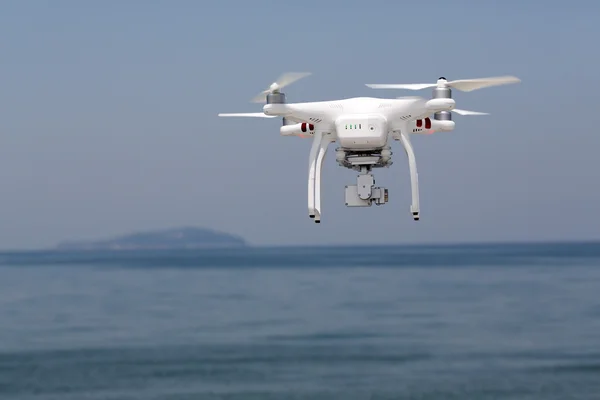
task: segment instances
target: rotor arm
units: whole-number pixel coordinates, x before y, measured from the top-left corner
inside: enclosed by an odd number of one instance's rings
[[[414,220],[419,220],[419,196],[418,175],[415,156],[413,148],[408,135],[401,131],[400,138],[401,140],[408,158],[411,183],[411,192],[412,198],[411,211]]]

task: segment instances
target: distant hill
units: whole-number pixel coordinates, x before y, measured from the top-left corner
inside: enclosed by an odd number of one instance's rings
[[[243,247],[247,246],[246,241],[241,237],[208,229],[189,227],[155,231],[134,233],[109,239],[93,241],[71,241],[59,243],[56,248],[59,250],[158,250],[181,249],[199,249],[233,247]]]

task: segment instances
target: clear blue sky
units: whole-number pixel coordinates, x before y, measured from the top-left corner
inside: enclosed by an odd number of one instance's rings
[[[64,239],[97,238],[134,231],[192,224],[241,234],[254,244],[385,243],[488,240],[600,239],[600,132],[596,127],[599,88],[599,2],[354,1],[137,1],[85,2],[73,1],[3,1],[0,8],[0,249],[48,247]],[[261,106],[248,101],[284,71],[308,71],[314,74],[288,88],[289,102],[364,96],[399,96],[416,94],[404,91],[374,91],[363,84],[433,82],[440,76],[455,79],[511,74],[522,78],[522,84],[454,94],[459,108],[493,113],[486,117],[455,117],[456,131],[414,138],[421,188],[421,222],[411,221],[408,164],[400,143],[394,143],[394,166],[375,174],[377,184],[390,188],[390,203],[362,210],[344,207],[344,185],[355,182],[355,172],[336,166],[333,145],[323,167],[323,224],[315,225],[307,216],[306,194],[309,140],[279,136],[279,120],[217,118],[217,112],[260,111]]]

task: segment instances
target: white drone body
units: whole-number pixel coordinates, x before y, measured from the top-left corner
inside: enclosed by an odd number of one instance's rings
[[[308,197],[308,215],[318,224],[321,220],[321,174],[324,157],[331,143],[336,142],[340,145],[336,150],[336,161],[341,166],[358,171],[357,184],[346,186],[345,202],[348,207],[379,205],[388,203],[388,189],[376,186],[371,172],[373,168],[388,167],[392,164],[391,141],[401,141],[408,158],[411,182],[412,202],[410,210],[414,220],[420,220],[418,177],[415,157],[410,138],[410,134],[431,134],[439,131],[443,132],[452,131],[455,127],[451,112],[463,115],[487,115],[483,113],[456,109],[450,88],[467,91],[493,86],[521,82],[513,76],[450,81],[442,77],[434,84],[371,84],[366,86],[378,89],[406,89],[417,90],[433,87],[433,99],[427,99],[415,96],[390,99],[386,98],[360,97],[327,101],[296,103],[286,103],[286,97],[281,88],[309,74],[305,73],[288,73],[281,77],[266,90],[253,99],[254,102],[266,102],[261,113],[238,113],[218,114],[222,117],[244,117],[283,118],[280,134],[284,136],[312,137],[312,144],[309,157]]]

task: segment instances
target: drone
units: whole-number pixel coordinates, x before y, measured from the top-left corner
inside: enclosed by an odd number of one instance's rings
[[[401,141],[408,159],[412,195],[410,211],[414,220],[418,221],[420,217],[418,177],[415,155],[410,138],[411,134],[425,135],[437,132],[448,132],[454,130],[456,124],[452,119],[452,113],[463,115],[490,115],[486,113],[457,109],[452,94],[452,89],[468,92],[487,87],[517,83],[521,80],[513,76],[505,76],[448,81],[445,77],[440,77],[435,84],[367,84],[366,86],[375,89],[399,89],[418,90],[433,88],[431,99],[415,96],[390,98],[358,97],[336,100],[294,103],[286,103],[286,96],[281,90],[292,83],[311,74],[293,72],[284,74],[250,101],[256,103],[264,103],[263,112],[235,113],[219,113],[219,117],[241,117],[282,118],[281,135],[313,138],[309,156],[308,181],[308,215],[316,223],[321,223],[321,173],[324,159],[330,144],[336,142],[340,145],[335,150],[336,162],[341,166],[358,172],[356,184],[345,186],[345,205],[349,207],[369,207],[373,204],[382,205],[389,201],[388,188],[376,187],[372,169],[377,168],[386,168],[392,165],[391,141]]]

